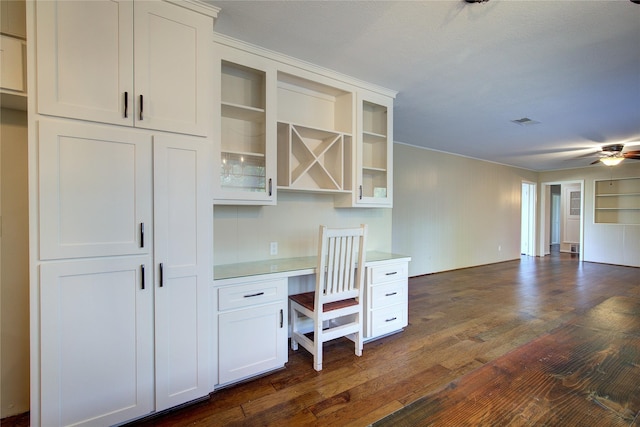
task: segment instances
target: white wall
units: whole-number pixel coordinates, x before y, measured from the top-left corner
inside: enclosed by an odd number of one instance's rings
[[[0,322],[1,326],[0,343],[0,418],[18,414],[29,410],[29,359],[28,248],[28,193],[27,160],[27,114],[23,111],[1,109],[0,114],[1,187],[0,192],[2,213],[2,235],[0,253]]]
[[[362,223],[368,224],[367,250],[391,251],[391,209],[375,208],[371,209],[359,208],[334,208],[333,195],[279,191],[277,206],[227,206],[219,205],[214,207],[214,265],[249,261],[313,255],[317,254],[318,227],[322,224],[332,227],[346,227],[357,226]],[[269,250],[269,242],[278,242],[278,254],[271,257]]]
[[[594,223],[594,205],[595,193],[594,184],[595,180],[635,177],[640,177],[640,161],[626,160],[616,167],[606,167],[602,164],[583,168],[540,173],[540,183],[545,183],[578,180],[585,180],[583,197],[584,201],[584,209],[583,213],[584,223],[584,245],[581,249],[584,261],[588,261],[640,267],[640,225],[598,224]]]
[[[394,172],[393,251],[412,256],[409,272],[412,276],[520,258],[521,185],[523,181],[538,182],[538,173],[516,168],[396,143],[394,147]]]

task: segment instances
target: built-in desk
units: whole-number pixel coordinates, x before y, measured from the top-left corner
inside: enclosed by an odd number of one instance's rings
[[[237,382],[284,366],[288,359],[288,294],[308,291],[314,289],[317,256],[284,258],[214,266],[214,279],[211,291],[212,324],[215,334],[212,338],[213,352],[217,357],[217,366],[211,382],[217,387]],[[363,330],[365,342],[400,331],[407,325],[408,305],[408,256],[381,252],[367,252],[365,265],[364,312]]]

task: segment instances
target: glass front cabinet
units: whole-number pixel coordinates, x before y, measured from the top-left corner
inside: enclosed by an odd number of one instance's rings
[[[220,121],[213,131],[216,136],[215,164],[217,169],[214,173],[214,204],[234,204],[271,205],[276,203],[276,123],[275,112],[271,107],[276,85],[274,72],[266,61],[261,61],[259,57],[222,45],[216,45],[216,66],[222,71],[217,76],[216,89],[220,91],[221,104],[215,106],[219,109],[215,117],[219,117]]]

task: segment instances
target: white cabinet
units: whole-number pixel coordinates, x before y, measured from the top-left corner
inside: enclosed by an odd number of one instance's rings
[[[217,340],[218,344],[219,384],[228,384],[272,370],[283,367],[288,358],[287,336],[288,338],[287,279],[264,279],[220,287],[217,293],[218,327]]]
[[[36,388],[40,387],[40,418],[35,407],[32,417],[33,425],[114,424],[154,411],[159,411],[206,395],[209,391],[207,292],[210,278],[211,224],[209,150],[205,139],[180,135],[164,134],[63,120],[42,119],[38,123],[39,240],[40,244],[38,293],[41,321],[38,325],[40,377],[32,376]]]
[[[85,123],[74,123],[62,120],[43,120],[38,123],[39,192],[40,244],[40,260],[97,256],[149,254],[153,242],[152,205],[152,135],[135,131]]]
[[[240,204],[271,205],[276,203],[276,133],[275,129],[276,123],[274,103],[275,91],[275,72],[269,62],[261,58],[221,44],[214,44],[215,66],[219,71],[214,74],[215,87],[220,94],[220,105],[216,105],[215,117],[221,120],[215,127],[216,151],[214,160],[218,169],[214,176],[214,200],[216,204]]]
[[[213,15],[209,16],[165,2],[157,1],[108,1],[72,2],[59,0],[38,2],[36,6],[36,51],[38,64],[37,85],[37,108],[39,113],[150,129],[171,131],[204,136],[210,134],[211,62],[210,39],[216,10],[212,9]]]
[[[373,263],[367,266],[365,278],[366,283],[365,300],[365,316],[364,334],[366,340],[374,339],[390,333],[398,331],[408,325],[408,261],[391,260]]]
[[[153,289],[150,256],[136,256],[116,259],[85,260],[42,264],[40,270],[40,372],[41,418],[37,419],[32,415],[31,424],[46,426],[88,424],[110,425],[150,413],[154,408],[153,329]]]
[[[210,390],[208,355],[209,347],[208,310],[207,296],[210,273],[212,237],[210,230],[212,219],[210,188],[210,151],[205,141],[197,138],[163,134],[154,136],[154,275],[155,281],[154,294],[155,330],[156,412],[207,395]]]
[[[356,159],[355,157],[355,180],[356,184],[351,198],[344,197],[339,199],[336,204],[345,207],[392,207],[393,175],[393,98],[363,91],[359,91],[358,95]]]

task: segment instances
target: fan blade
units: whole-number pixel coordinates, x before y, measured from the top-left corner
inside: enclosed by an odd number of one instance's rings
[[[622,153],[622,156],[627,159],[633,159],[640,160],[640,150],[634,150],[632,151],[627,151],[629,152]]]

